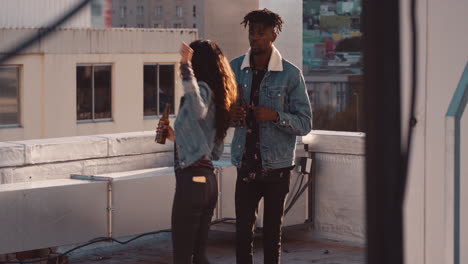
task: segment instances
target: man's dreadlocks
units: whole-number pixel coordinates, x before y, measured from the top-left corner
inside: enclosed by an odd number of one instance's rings
[[[244,25],[244,27],[250,26],[253,24],[260,24],[265,26],[269,26],[273,27],[274,31],[277,33],[281,32],[283,22],[281,17],[277,14],[265,8],[266,9],[252,11],[245,16],[243,21],[240,23]]]

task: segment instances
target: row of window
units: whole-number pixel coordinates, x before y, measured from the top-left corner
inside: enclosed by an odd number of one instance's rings
[[[171,26],[174,28],[183,28],[183,24],[181,23],[175,23]],[[152,25],[154,26],[152,27],[157,28],[163,28],[163,25],[159,23],[156,23]],[[143,28],[146,26],[142,23],[137,23],[136,27],[139,28]],[[127,27],[127,24],[120,24],[120,27],[125,28]],[[193,28],[196,28],[197,26],[198,25],[194,23],[193,26]]]
[[[363,84],[362,76],[352,76],[347,81],[319,82],[307,82],[307,87],[313,111],[313,119],[314,129],[323,130],[350,131],[363,131],[363,102],[362,98]],[[78,122],[103,121],[112,121],[112,64],[81,64],[76,66],[76,91],[77,101],[76,118]],[[175,79],[174,64],[144,64],[143,69],[143,112],[145,117],[161,115],[166,104],[171,103],[171,113],[174,114],[174,99]],[[20,116],[19,112],[21,99],[21,66],[0,66],[0,127],[20,126]]]
[[[79,64],[76,69],[77,121],[81,122],[94,121],[104,121],[112,119],[112,65],[108,64]],[[164,107],[167,103],[171,103],[171,114],[174,114],[174,101],[175,79],[174,64],[145,64],[143,67],[143,74],[144,84],[143,88],[144,94],[143,112],[145,116],[156,116],[162,114]],[[5,127],[20,125],[20,117],[19,113],[20,105],[20,66],[0,66],[0,126]]]
[[[154,8],[154,16],[159,17],[163,15],[164,11],[164,7],[163,6],[159,6]],[[126,6],[121,6],[120,9],[120,17],[122,18],[126,18],[128,14],[128,10]],[[176,16],[180,18],[183,16],[183,8],[180,6],[176,6]],[[144,6],[137,6],[137,16],[144,16]],[[192,13],[193,17],[197,16],[196,6],[194,4],[193,6]]]

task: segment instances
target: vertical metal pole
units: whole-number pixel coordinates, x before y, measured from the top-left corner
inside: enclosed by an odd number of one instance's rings
[[[460,220],[461,192],[460,186],[461,182],[461,171],[460,167],[461,161],[461,120],[467,104],[468,104],[468,64],[467,64],[461,79],[453,96],[448,110],[446,115],[445,126],[446,145],[445,154],[446,158],[445,191],[446,195],[445,200],[445,245],[445,262],[452,264],[460,264],[460,238],[461,224]]]
[[[95,86],[95,78],[94,65],[91,65],[92,77],[92,119],[94,122],[95,118]]]
[[[316,166],[315,157],[315,153],[308,152],[308,157],[312,159],[312,166],[311,171],[308,176],[311,183],[308,188],[309,200],[309,205],[308,207],[309,211],[308,215],[308,219],[311,223],[312,227],[315,228],[316,203],[316,172],[315,170]]]
[[[355,103],[356,105],[356,128],[357,132],[359,132],[361,131],[360,122],[360,114],[359,116],[360,110],[359,93],[354,91],[353,90],[353,95],[354,95],[356,99]]]
[[[113,234],[113,227],[112,229],[113,221],[113,204],[112,195],[112,180],[109,180],[107,184],[108,191],[107,194],[108,205],[107,210],[108,229],[108,237],[111,238],[112,238]]]
[[[156,86],[156,104],[157,110],[156,108],[156,113],[159,117],[160,114],[159,109],[160,109],[159,102],[160,84],[160,66],[158,63],[156,66],[157,83]]]
[[[460,264],[460,213],[460,156],[461,152],[460,147],[460,128],[461,130],[460,123],[461,115],[455,118],[455,134],[454,139],[455,137],[454,152],[454,186],[453,184],[454,192],[454,231],[453,229],[454,235],[454,264]]]

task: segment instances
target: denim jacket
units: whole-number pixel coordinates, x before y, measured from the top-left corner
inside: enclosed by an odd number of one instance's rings
[[[283,168],[294,165],[296,142],[296,136],[302,136],[308,134],[312,128],[312,114],[309,100],[301,70],[289,62],[283,59],[281,55],[274,46],[267,71],[260,85],[259,98],[259,106],[263,106],[274,110],[278,112],[278,120],[259,122],[259,128],[260,148],[263,168],[270,168],[272,169]],[[250,102],[250,95],[252,80],[252,70],[250,66],[250,51],[246,54],[241,56],[231,61],[231,66],[235,74],[238,87],[242,92],[245,102]],[[246,128],[236,127],[231,147],[231,160],[233,165],[240,168],[246,140]]]
[[[224,146],[223,142],[215,142],[216,129],[215,124],[215,106],[212,91],[206,83],[196,81],[193,75],[189,78],[184,78],[182,82],[185,91],[183,104],[180,106],[178,114],[174,124],[175,141],[181,169],[187,167],[201,158],[214,160],[218,160],[222,153]],[[181,65],[181,72],[183,69],[184,65]]]

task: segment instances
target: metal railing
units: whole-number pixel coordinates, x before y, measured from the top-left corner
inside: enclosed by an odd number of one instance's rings
[[[445,118],[445,148],[446,154],[445,175],[446,185],[445,183],[446,204],[446,236],[445,238],[446,243],[445,251],[446,259],[445,263],[449,263],[460,264],[460,178],[461,134],[460,122],[468,101],[468,64],[467,64],[457,88],[453,96]]]
[[[314,122],[314,129],[323,130],[345,131],[358,132],[363,132],[364,127],[363,122],[363,102],[362,98],[363,94],[363,80],[358,81],[322,81],[306,82],[309,97],[313,112]]]

